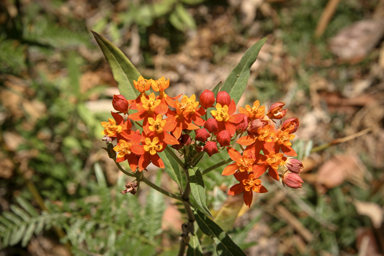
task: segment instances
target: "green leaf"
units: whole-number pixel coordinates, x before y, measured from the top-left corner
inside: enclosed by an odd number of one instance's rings
[[[26,222],[28,222],[30,218],[21,208],[15,205],[11,205],[10,208],[10,209],[22,219]]]
[[[39,216],[39,215],[33,206],[23,198],[21,197],[17,197],[16,200],[22,208],[24,208],[32,217],[36,217]]]
[[[22,246],[25,247],[27,245],[31,238],[33,234],[36,224],[37,223],[31,223],[33,224],[29,225],[23,237],[22,242]]]
[[[169,175],[171,179],[175,181],[179,187],[180,191],[182,190],[182,181],[181,176],[182,174],[178,164],[174,158],[172,156],[167,150],[165,150],[158,154],[163,161],[165,166],[164,171]]]
[[[185,24],[185,28],[194,30],[195,28],[196,30],[196,24],[194,19],[192,16],[185,8],[182,4],[177,4],[175,10],[176,13],[179,17],[181,21]]]
[[[264,44],[268,38],[266,37],[256,43],[246,51],[240,61],[237,65],[231,72],[225,81],[220,91],[226,91],[231,97],[237,103],[241,97],[246,87],[248,79],[250,75],[250,68],[255,61],[261,48]]]
[[[8,246],[9,244],[10,237],[11,233],[12,230],[8,230],[2,235],[3,239],[2,247],[4,248]]]
[[[4,213],[3,211],[3,216],[7,219],[11,221],[17,225],[20,225],[21,224],[21,220],[14,214],[10,212],[5,211]]]
[[[190,237],[190,240],[187,252],[187,256],[203,256],[203,254],[198,237],[195,235]]]
[[[214,239],[217,245],[216,249],[219,255],[225,255],[238,256],[245,255],[244,253],[232,240],[215,222],[206,216],[201,212],[197,210],[194,214],[196,221],[199,226],[200,230],[205,234],[209,236]]]
[[[18,231],[14,231],[11,235],[10,240],[10,244],[11,246],[16,244],[20,241],[23,236],[26,229],[26,224],[24,224],[20,226],[17,230]]]
[[[122,95],[127,99],[135,99],[140,94],[134,87],[133,80],[137,80],[141,75],[139,72],[129,60],[122,52],[122,51],[112,44],[112,43],[102,36],[93,31],[92,32],[96,40],[104,54],[111,68],[114,77],[118,84],[119,90]]]
[[[212,92],[213,92],[216,98],[217,94],[220,90],[221,84],[222,86],[222,81],[221,81],[213,88]]]
[[[105,188],[107,187],[107,183],[104,175],[99,163],[96,163],[94,167],[95,167],[95,172],[97,180],[99,187],[104,188]]]
[[[202,175],[198,167],[194,167],[196,168],[190,169],[188,171],[190,180],[191,194],[195,200],[196,203],[200,210],[204,212],[204,213],[212,218],[212,216],[207,206],[206,199],[206,191],[203,180]]]
[[[4,224],[4,227],[5,225],[7,229],[10,229],[13,225],[11,222],[2,216],[0,216],[0,223]]]

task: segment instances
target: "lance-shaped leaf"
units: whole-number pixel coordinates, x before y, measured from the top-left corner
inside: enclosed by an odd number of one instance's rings
[[[221,81],[212,89],[212,93],[213,92],[215,97],[216,97],[218,92],[219,92],[221,85],[222,87],[222,82]]]
[[[171,179],[175,181],[179,187],[180,191],[183,189],[182,170],[181,171],[178,164],[176,161],[170,154],[167,150],[165,150],[160,153],[158,153],[158,154],[163,161],[164,163],[165,169],[164,167],[165,172],[169,175]]]
[[[190,237],[190,240],[187,252],[187,256],[203,256],[202,248],[201,248],[199,240],[197,236],[195,235]]]
[[[246,51],[240,61],[237,65],[231,72],[225,81],[220,91],[226,91],[230,96],[237,103],[241,97],[246,87],[250,73],[250,69],[253,63],[255,62],[261,48],[267,40],[267,36],[256,43]]]
[[[240,247],[236,245],[233,241],[215,222],[206,216],[201,212],[197,210],[194,214],[196,221],[201,231],[205,234],[209,236],[215,241],[216,245],[216,249],[219,255],[241,256],[243,255],[245,256],[244,252],[240,248]]]
[[[111,68],[114,78],[118,84],[119,89],[120,93],[127,99],[135,99],[140,94],[134,87],[133,80],[137,80],[141,75],[135,67],[129,60],[122,52],[122,51],[112,44],[112,43],[102,36],[93,31],[92,32]]]
[[[203,180],[202,175],[198,167],[191,169],[188,170],[189,174],[191,193],[197,205],[196,206],[204,213],[212,218],[212,216],[207,206],[206,201],[206,191]]]

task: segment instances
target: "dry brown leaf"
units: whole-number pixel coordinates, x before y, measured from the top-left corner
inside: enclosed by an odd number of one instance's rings
[[[24,138],[22,137],[18,134],[14,132],[4,132],[4,141],[6,145],[10,151],[14,151],[18,148],[20,144],[24,142]]]
[[[380,256],[383,255],[379,253],[379,250],[377,242],[375,238],[375,236],[371,229],[367,228],[358,228],[355,233],[356,233],[356,246],[359,253],[358,255],[371,256]]]
[[[334,37],[330,40],[330,48],[333,53],[343,60],[352,61],[358,61],[363,59],[377,44],[384,33],[384,20],[363,20],[354,23],[343,29]]]
[[[382,207],[375,203],[369,202],[362,202],[355,200],[354,203],[356,210],[358,214],[368,216],[371,220],[373,225],[377,230],[382,225],[384,212]]]
[[[364,175],[365,171],[364,167],[360,162],[357,156],[351,155],[345,154],[347,155],[338,155],[324,163],[319,169],[316,182],[318,185],[322,185],[329,189],[336,187],[342,184],[346,179],[351,182],[359,186],[364,187],[367,185],[364,182]]]

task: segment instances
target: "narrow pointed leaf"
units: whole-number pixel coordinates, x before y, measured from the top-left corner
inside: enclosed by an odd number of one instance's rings
[[[22,245],[24,247],[27,245],[31,238],[33,234],[36,224],[37,223],[31,223],[33,224],[29,225],[24,235],[23,234]]]
[[[10,239],[10,244],[11,246],[16,244],[20,241],[23,236],[26,229],[26,224],[24,224],[20,226],[17,230],[18,231],[13,230],[13,234],[12,232]]]
[[[190,240],[187,252],[187,256],[203,256],[203,254],[199,241],[198,237],[195,235],[190,237]]]
[[[225,81],[220,91],[226,91],[231,97],[237,103],[241,97],[246,87],[250,73],[250,69],[253,63],[255,62],[260,50],[268,38],[266,37],[256,43],[247,50],[237,65],[231,72]]]
[[[191,194],[195,200],[196,203],[198,208],[208,216],[212,217],[212,216],[207,206],[206,201],[206,191],[203,180],[202,175],[198,167],[194,167],[196,168],[190,169],[188,170],[189,174],[191,191]]]
[[[194,212],[194,214],[196,221],[201,231],[205,234],[209,236],[214,240],[217,245],[216,249],[219,255],[241,256],[243,255],[245,256],[244,252],[240,249],[224,231],[212,220],[206,216],[198,210]]]
[[[22,208],[23,208],[33,217],[37,217],[38,215],[38,214],[34,207],[28,202],[23,198],[21,197],[17,197],[16,200]]]
[[[140,76],[140,73],[124,54],[123,55],[122,51],[112,44],[112,43],[102,36],[93,31],[92,32],[110,66],[114,77],[118,84],[119,89],[120,93],[128,99],[135,99],[140,94],[134,87],[133,80],[137,80]]]
[[[176,161],[170,154],[167,150],[165,150],[158,154],[163,161],[165,166],[164,171],[169,175],[171,179],[175,181],[179,187],[180,191],[182,188],[181,171],[177,162]]]
[[[24,212],[26,211],[24,211],[19,207],[15,205],[11,205],[10,207],[12,211],[20,217],[27,223],[30,218],[27,213]]]

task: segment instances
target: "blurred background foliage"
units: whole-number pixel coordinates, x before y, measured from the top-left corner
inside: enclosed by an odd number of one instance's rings
[[[288,117],[300,117],[301,125],[294,145],[304,163],[304,187],[299,190],[287,189],[269,180],[264,181],[270,193],[257,197],[251,209],[241,208],[236,197],[227,198],[226,193],[235,180],[220,175],[220,170],[209,173],[204,181],[208,191],[208,201],[216,220],[249,255],[383,255],[384,155],[384,52],[383,35],[384,2],[379,0],[312,1],[308,0],[148,0],[83,1],[5,0],[0,2],[0,234],[0,255],[176,255],[181,224],[186,217],[178,214],[176,203],[143,186],[138,197],[120,194],[126,181],[102,148],[100,121],[107,119],[112,109],[111,98],[119,92],[106,61],[91,35],[91,29],[105,36],[121,49],[146,77],[158,78],[164,76],[171,79],[170,95],[199,93],[225,79],[247,48],[260,38],[269,35],[269,39],[252,68],[249,83],[240,105],[249,104],[258,98],[266,107],[277,101],[284,101],[289,110]],[[167,189],[177,192],[177,186],[162,172],[151,167],[146,176]],[[324,151],[311,152],[312,148],[343,137],[354,138]],[[202,160],[201,168],[205,168],[228,157],[222,154]],[[321,23],[328,13],[329,23]]]

